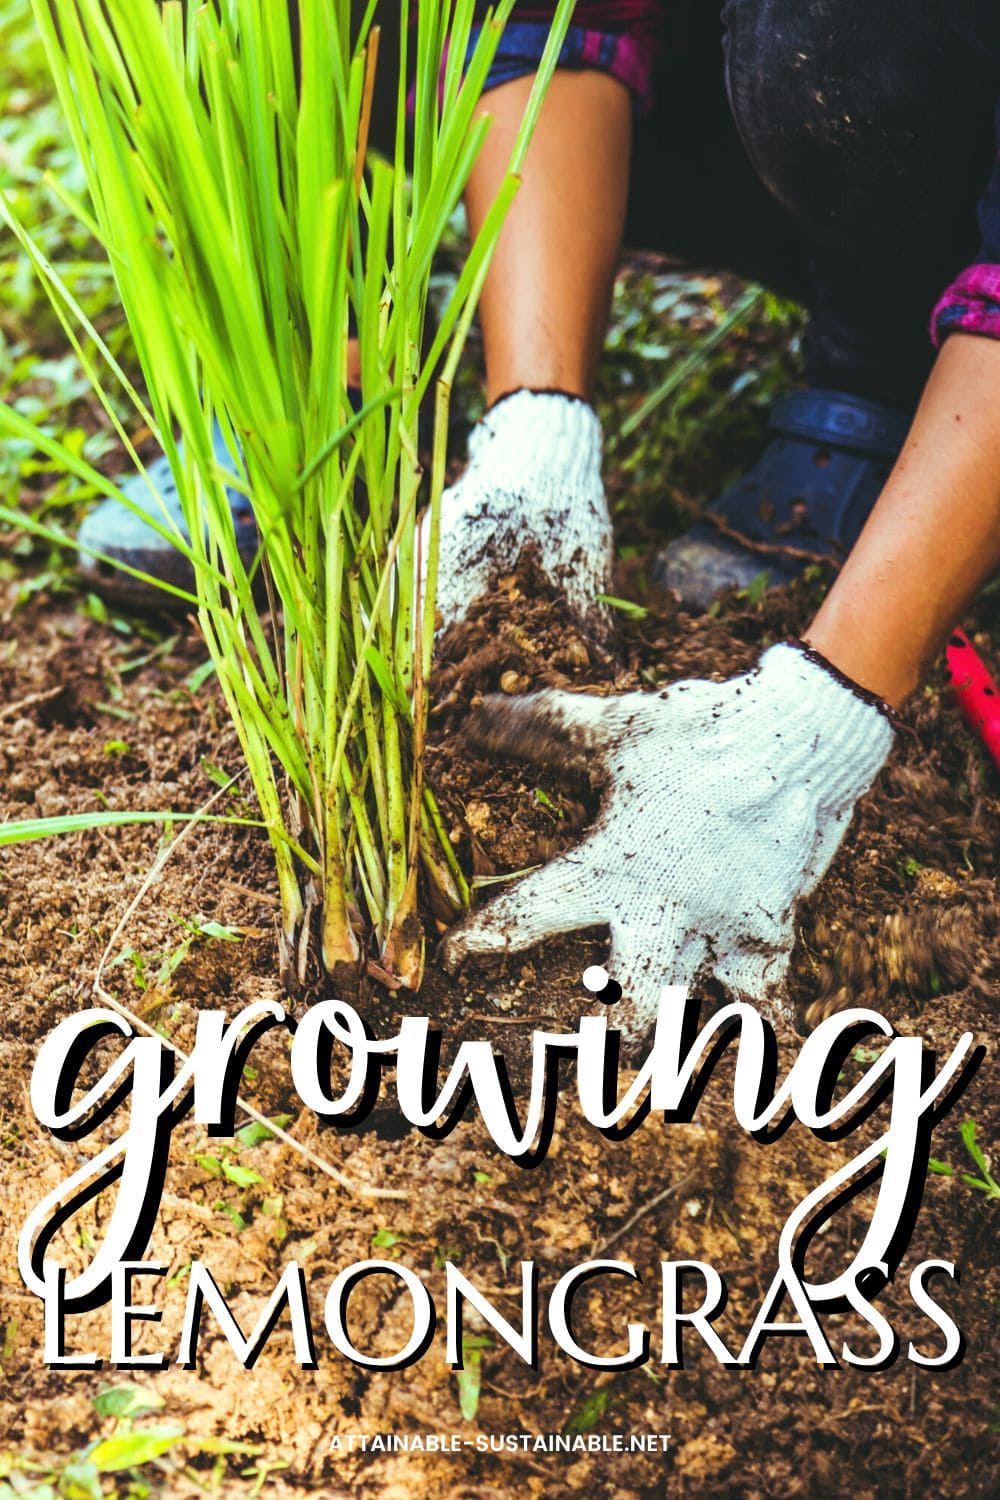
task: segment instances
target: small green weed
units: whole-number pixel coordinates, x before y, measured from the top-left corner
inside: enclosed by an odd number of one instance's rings
[[[1000,1186],[991,1174],[988,1161],[977,1141],[977,1126],[974,1120],[966,1120],[960,1127],[961,1137],[966,1150],[980,1175],[956,1171],[956,1167],[931,1157],[928,1164],[929,1171],[938,1175],[955,1176],[989,1200],[1000,1199]]]
[[[481,1393],[482,1375],[481,1363],[483,1351],[493,1347],[493,1342],[487,1335],[463,1335],[462,1346],[463,1368],[455,1372],[461,1415],[465,1421],[473,1421],[477,1413]]]

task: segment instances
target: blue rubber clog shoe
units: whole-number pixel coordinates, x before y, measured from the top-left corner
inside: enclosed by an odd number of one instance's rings
[[[78,568],[95,592],[138,608],[163,609],[185,607],[177,598],[92,555],[98,552],[176,587],[193,592],[194,576],[190,562],[142,518],[147,514],[163,524],[165,518],[145,478],[137,473],[120,487],[138,509],[134,511],[119,499],[106,499],[87,515],[77,535],[80,548]],[[259,537],[250,501],[245,495],[230,487],[227,491],[240,553],[248,569],[255,558]],[[164,454],[147,466],[147,477],[186,540],[190,539],[170,465]],[[213,436],[214,454],[221,469],[232,472],[233,462],[220,428],[216,425]]]
[[[705,519],[660,552],[654,567],[655,581],[676,591],[686,609],[705,610],[723,589],[746,587],[766,569],[770,587],[785,583],[800,575],[814,557],[842,561],[855,544],[907,435],[910,417],[904,410],[859,396],[826,389],[810,389],[793,393],[776,401],[768,426],[773,436],[756,464],[706,509],[707,516],[717,516],[726,528],[759,545],[750,550]],[[808,553],[807,558],[793,556],[792,548]]]

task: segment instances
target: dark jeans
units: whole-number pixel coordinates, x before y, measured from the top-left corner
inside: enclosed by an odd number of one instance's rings
[[[918,394],[933,360],[927,327],[935,300],[979,251],[976,206],[995,155],[994,113],[1000,88],[1000,0],[728,0],[720,14],[717,0],[667,0],[668,28],[653,113],[637,122],[627,234],[630,243],[744,274],[805,303],[811,312],[804,349],[809,382],[911,404]]]

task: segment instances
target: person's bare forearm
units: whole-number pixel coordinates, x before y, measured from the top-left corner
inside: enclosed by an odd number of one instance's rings
[[[631,102],[626,88],[614,78],[597,71],[558,71],[551,82],[525,162],[520,189],[505,222],[480,304],[487,368],[487,392],[490,403],[518,388],[557,389],[589,400],[602,343],[624,223],[631,139]],[[465,195],[472,233],[476,233],[502,182],[533,81],[527,76],[488,91],[479,111],[492,117],[492,125]]]
[[[1000,565],[1000,342],[954,333],[945,344],[927,386],[904,449],[861,536],[804,638],[847,675],[897,708],[914,689],[924,666],[938,651],[974,593]]]

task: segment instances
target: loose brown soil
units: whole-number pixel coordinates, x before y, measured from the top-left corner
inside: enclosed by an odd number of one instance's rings
[[[804,1338],[769,1339],[756,1371],[725,1371],[692,1339],[683,1369],[596,1373],[562,1356],[543,1332],[538,1373],[497,1347],[483,1349],[478,1411],[465,1420],[440,1330],[427,1356],[403,1372],[366,1371],[334,1355],[321,1330],[321,1301],[339,1268],[372,1255],[405,1261],[440,1295],[446,1257],[516,1315],[520,1260],[537,1261],[544,1294],[569,1267],[601,1253],[635,1263],[643,1286],[581,1295],[575,1333],[603,1354],[621,1349],[626,1319],[655,1322],[659,1260],[694,1257],[716,1266],[731,1292],[719,1330],[738,1349],[773,1275],[778,1232],[795,1205],[858,1147],[821,1141],[797,1127],[765,1146],[735,1128],[723,1068],[688,1126],[651,1119],[625,1141],[608,1142],[575,1116],[566,1095],[550,1157],[531,1172],[512,1165],[471,1121],[437,1143],[405,1128],[384,1103],[365,1126],[340,1134],[301,1112],[292,1133],[359,1185],[402,1192],[401,1199],[354,1195],[274,1140],[239,1153],[264,1182],[240,1190],[195,1160],[220,1151],[188,1118],[175,1129],[167,1189],[148,1258],[168,1264],[174,1285],[156,1290],[163,1323],[140,1330],[136,1348],[175,1355],[184,1305],[184,1268],[205,1260],[247,1329],[289,1259],[303,1264],[316,1317],[319,1369],[299,1370],[283,1323],[253,1372],[243,1372],[208,1319],[196,1369],[130,1374],[48,1371],[41,1360],[42,1316],[18,1278],[14,1242],[26,1212],[94,1147],[55,1143],[32,1117],[26,1091],[38,1045],[62,1016],[88,1003],[102,951],[158,852],[159,829],[85,833],[5,851],[0,867],[0,1150],[1,1452],[57,1466],[111,1426],[95,1414],[91,1398],[109,1379],[153,1386],[192,1444],[144,1475],[158,1494],[249,1493],[248,1457],[221,1468],[195,1441],[206,1434],[258,1445],[276,1469],[263,1493],[370,1497],[572,1495],[603,1497],[742,1496],[960,1497],[998,1493],[996,1390],[991,1389],[1000,1288],[994,1252],[997,1207],[956,1177],[930,1176],[913,1241],[881,1304],[901,1338],[904,1357],[888,1371],[820,1370]],[[995,855],[999,786],[933,674],[829,876],[804,914],[793,973],[801,1028],[846,1002],[875,1003],[902,1031],[924,1035],[943,1057],[966,1029],[992,1047],[999,963]],[[596,807],[596,790],[523,765],[487,765],[460,742],[462,717],[483,691],[585,683],[610,691],[748,667],[762,644],[800,629],[816,600],[800,585],[756,607],[732,602],[715,618],[690,618],[653,596],[648,617],[627,626],[623,661],[582,642],[526,564],[450,639],[437,677],[431,773],[462,859],[480,877],[535,865],[576,838]],[[182,683],[204,654],[183,628],[169,650],[133,666],[149,650],[65,609],[37,605],[10,620],[0,654],[0,818],[114,807],[197,808],[213,790],[202,763],[237,770],[237,747],[210,687],[193,694]],[[117,940],[105,981],[121,999],[186,1047],[197,1011],[281,996],[267,847],[254,830],[201,826],[182,842]],[[403,1011],[430,1016],[446,1030],[446,1052],[464,1038],[487,1037],[510,1061],[516,1089],[532,1025],[568,1029],[595,1004],[578,977],[606,951],[600,931],[449,979],[431,959],[419,998],[365,981],[364,1004],[375,1031],[388,1033]],[[383,1432],[550,1433],[568,1428],[596,1433],[670,1432],[669,1454],[337,1454],[334,1435]],[[919,1369],[904,1358],[910,1338],[930,1353],[941,1338],[906,1295],[908,1269],[930,1256],[959,1263],[961,1284],[937,1283],[937,1296],[966,1333],[966,1359],[947,1373]],[[989,1154],[998,1113],[987,1060],[953,1114],[935,1132],[933,1155],[966,1170],[957,1124],[971,1117]],[[407,1305],[363,1284],[352,1299],[352,1329],[360,1346],[388,1354],[408,1338]],[[294,1108],[285,1047],[273,1034],[258,1048],[245,1092],[269,1113]],[[819,1236],[815,1270],[837,1266],[864,1231],[866,1197]],[[57,1240],[67,1265],[78,1265],[109,1211],[100,1203]],[[183,921],[214,921],[242,930],[239,943],[197,938],[171,974],[165,960],[190,933]],[[70,1348],[107,1347],[102,1312],[77,1320]],[[826,1321],[830,1344],[872,1348],[859,1324],[843,1316]],[[783,1066],[791,1062],[802,1036],[780,1026]],[[296,1009],[324,992],[317,975]]]

